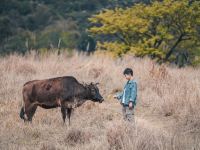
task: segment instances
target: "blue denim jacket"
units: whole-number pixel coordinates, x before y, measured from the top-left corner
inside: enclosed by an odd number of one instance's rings
[[[121,103],[125,105],[129,105],[129,102],[133,102],[134,105],[136,105],[137,93],[137,84],[135,80],[129,80],[124,87],[124,88],[123,92],[117,94],[117,99],[120,100]]]

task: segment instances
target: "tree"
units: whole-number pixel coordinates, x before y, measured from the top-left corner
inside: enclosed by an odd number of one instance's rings
[[[87,27],[89,27],[91,23],[87,20],[92,14],[96,13],[105,8],[113,8],[117,6],[122,7],[126,7],[131,5],[135,2],[132,0],[72,0],[74,1],[66,0],[8,0],[0,0],[0,54],[7,54],[14,51],[18,52],[22,52],[26,51],[30,48],[34,49],[47,48],[51,45],[51,47],[56,47],[65,48],[72,49],[83,48],[80,50],[86,50],[93,51],[96,43],[93,38],[90,37],[86,31]],[[78,27],[74,29],[65,29],[64,31],[60,30],[60,26],[57,24],[61,24],[67,19],[67,25],[74,24]],[[86,34],[88,38],[87,42],[82,39]],[[51,28],[53,26],[54,28],[47,33],[47,28]]]
[[[120,8],[117,8],[113,10],[108,10],[103,11],[98,14],[93,16],[90,20],[94,25],[88,30],[94,35],[105,35],[110,37],[107,41],[99,42],[98,47],[113,51],[116,55],[120,56],[126,53],[131,52],[138,56],[143,56],[147,55],[160,61],[175,61],[175,54],[180,51],[187,49],[188,53],[192,53],[192,51],[197,50],[199,38],[200,16],[200,1],[195,1],[191,2],[190,0],[165,0],[161,1],[153,1],[150,5],[142,4],[137,4],[129,8],[124,9]]]

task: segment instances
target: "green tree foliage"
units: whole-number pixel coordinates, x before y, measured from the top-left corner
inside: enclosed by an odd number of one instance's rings
[[[107,8],[113,8],[117,6],[124,7],[129,6],[134,3],[129,0],[72,0],[24,0],[0,0],[0,53],[9,53],[14,51],[21,52],[25,52],[30,49],[41,49],[39,48],[48,49],[54,47],[67,48],[72,49],[76,48],[80,48],[83,50],[87,49],[87,44],[92,45],[96,42],[90,37],[85,39],[85,34],[87,38],[88,36],[86,30],[90,25],[89,21],[86,19],[93,14],[98,12],[102,9]]]
[[[105,37],[106,41],[101,39],[98,45],[101,48],[113,51],[116,55],[120,56],[126,53],[131,52],[138,56],[143,56],[147,55],[160,61],[173,61],[178,60],[177,56],[183,55],[186,58],[195,61],[199,58],[200,51],[199,47],[200,27],[200,1],[180,0],[164,0],[162,1],[153,1],[150,5],[142,4],[137,4],[130,8],[117,8],[113,10],[109,10],[109,9],[102,11],[98,14],[90,18],[90,20],[94,25],[88,30],[95,35],[102,35],[111,37],[106,39]]]

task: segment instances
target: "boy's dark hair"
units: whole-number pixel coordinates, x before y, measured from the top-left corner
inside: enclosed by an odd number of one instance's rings
[[[123,73],[125,75],[129,75],[133,76],[133,70],[130,68],[126,68]]]

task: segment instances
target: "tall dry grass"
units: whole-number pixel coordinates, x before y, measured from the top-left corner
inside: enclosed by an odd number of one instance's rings
[[[64,53],[59,56],[53,53],[37,56],[34,52],[25,56],[20,56],[14,54],[6,57],[0,58],[0,149],[39,149],[43,150],[70,149],[75,150],[79,149],[98,150],[116,149],[129,150],[168,150],[200,149],[200,69],[189,68],[178,69],[174,67],[160,66],[148,59],[139,59],[131,56],[127,56],[122,59],[113,59],[103,55],[98,55],[88,56],[75,54],[71,57]],[[61,116],[60,109],[45,110],[38,108],[31,124],[24,124],[19,117],[19,111],[22,104],[22,87],[25,82],[35,79],[43,79],[67,75],[74,76],[81,82],[100,82],[99,88],[105,99],[105,103],[99,104],[90,102],[86,102],[82,107],[78,108],[73,112],[72,119],[72,124],[69,128],[67,124],[63,126]],[[138,83],[138,103],[135,111],[136,121],[136,127],[134,128],[121,120],[121,105],[111,97],[114,93],[121,90],[125,81],[122,74],[125,67],[131,67],[134,71],[134,76]]]

